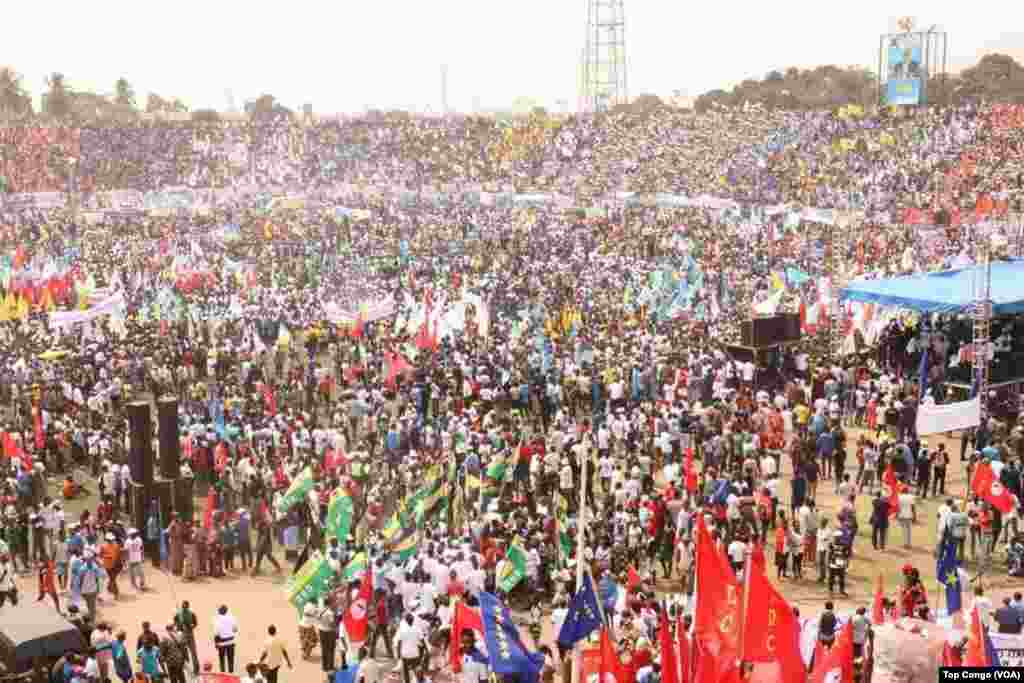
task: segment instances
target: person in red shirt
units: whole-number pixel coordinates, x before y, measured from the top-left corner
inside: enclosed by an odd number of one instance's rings
[[[56,589],[54,563],[52,560],[40,562],[38,568],[38,572],[39,594],[37,598],[37,602],[43,600],[48,594],[51,598],[59,614],[60,612],[60,603],[58,593]]]
[[[449,582],[447,592],[452,599],[463,599],[465,592],[465,584],[458,578],[457,574],[454,570],[449,573]]]

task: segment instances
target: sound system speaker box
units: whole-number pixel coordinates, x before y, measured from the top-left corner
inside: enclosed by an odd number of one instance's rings
[[[151,496],[153,500],[158,506],[162,528],[166,528],[170,522],[172,514],[174,511],[174,480],[155,479],[153,483]]]
[[[786,342],[792,342],[799,341],[802,334],[799,313],[786,313],[781,316],[783,320],[783,336],[781,341]]]
[[[777,337],[780,325],[780,319],[776,316],[755,318],[751,322],[751,342],[749,346],[758,347],[770,346],[778,342]]]
[[[145,541],[146,524],[147,516],[150,503],[150,487],[139,484],[130,484],[129,492],[132,498],[131,505],[131,526],[138,530]]]
[[[190,477],[179,477],[174,482],[174,509],[178,516],[179,520],[186,521],[192,520],[195,514],[194,503],[194,478]]]
[[[145,401],[134,401],[127,404],[126,409],[129,425],[129,470],[132,482],[147,487],[153,482],[153,478],[152,425],[150,414],[150,403]]]
[[[178,400],[172,396],[164,396],[157,401],[158,417],[158,432],[160,476],[165,479],[176,479],[180,473],[180,446],[178,416]]]
[[[749,320],[741,321],[740,346],[752,347],[755,346],[754,341],[754,335],[753,331],[754,321]]]

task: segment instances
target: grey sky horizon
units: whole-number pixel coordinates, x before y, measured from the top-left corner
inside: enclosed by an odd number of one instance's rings
[[[442,63],[448,66],[448,103],[455,110],[509,106],[517,97],[528,97],[555,109],[562,100],[576,107],[579,60],[584,38],[585,0],[525,0],[509,5],[461,0],[434,3],[388,0],[370,3],[327,3],[299,0],[275,5],[224,0],[203,3],[183,0],[169,7],[115,0],[93,3],[17,3],[4,8],[11,27],[0,46],[0,63],[17,69],[38,104],[48,73],[62,71],[73,88],[111,94],[116,80],[124,76],[135,88],[140,106],[149,92],[182,98],[192,109],[226,109],[229,89],[237,106],[266,92],[294,110],[309,102],[317,113],[361,111],[366,107],[440,110]],[[630,96],[644,94],[693,96],[717,87],[729,88],[747,78],[762,78],[770,70],[830,64],[876,67],[879,35],[895,31],[900,16],[913,16],[920,31],[934,25],[948,33],[951,71],[969,65],[987,52],[1004,52],[1024,59],[1024,29],[1009,33],[1001,29],[1024,27],[1024,4],[911,1],[893,6],[872,0],[844,5],[797,0],[779,4],[755,3],[705,5],[625,0],[626,36]]]

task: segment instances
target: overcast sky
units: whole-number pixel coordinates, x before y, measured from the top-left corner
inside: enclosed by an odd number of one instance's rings
[[[146,92],[183,98],[192,108],[225,109],[230,88],[238,105],[267,91],[293,109],[310,102],[318,113],[361,110],[366,106],[440,109],[440,65],[448,64],[448,104],[469,111],[477,100],[485,107],[508,105],[518,96],[530,96],[553,108],[560,99],[575,107],[579,57],[583,43],[586,0],[520,0],[503,4],[492,0],[420,2],[410,0],[245,2],[234,0],[177,0],[172,4],[118,0],[37,2],[10,0],[3,6],[4,36],[0,46],[0,61],[17,69],[37,99],[50,72],[62,71],[72,87],[110,93],[117,78],[128,78],[144,102]],[[898,16],[913,15],[922,31],[935,24],[948,33],[952,63],[970,62],[984,51],[1024,48],[1024,33],[1007,34],[1002,30],[1024,28],[1024,4],[1015,2],[964,2],[911,0],[894,4],[871,0],[843,3],[802,0],[783,2],[666,2],[659,0],[625,0],[629,94],[653,93],[667,96],[677,89],[690,96],[793,65],[854,64],[876,67],[879,34],[895,30]]]

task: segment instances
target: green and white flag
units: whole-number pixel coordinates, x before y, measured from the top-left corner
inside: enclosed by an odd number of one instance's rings
[[[330,496],[325,524],[325,530],[327,539],[336,538],[343,542],[348,538],[351,529],[353,514],[353,500],[348,491],[343,487],[338,487]]]
[[[294,506],[302,502],[314,485],[313,473],[311,467],[306,467],[293,481],[285,493],[275,506],[275,511],[278,515],[282,515]]]
[[[359,577],[368,568],[368,558],[365,551],[356,554],[343,569],[342,575],[345,582],[349,582]]]
[[[289,602],[301,613],[306,604],[317,600],[331,589],[335,580],[335,576],[328,562],[319,551],[315,551],[298,572],[291,577],[286,587],[286,592]]]
[[[502,576],[498,577],[498,585],[501,590],[506,593],[510,592],[525,578],[526,574],[527,557],[526,552],[520,544],[517,538],[510,545],[506,554],[506,563],[502,572]]]

